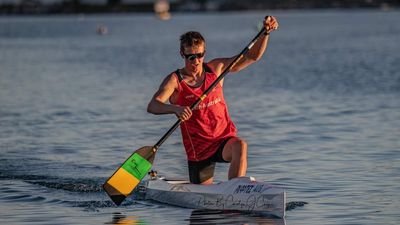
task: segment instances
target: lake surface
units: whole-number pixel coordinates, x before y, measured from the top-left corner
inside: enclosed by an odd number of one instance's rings
[[[0,224],[308,224],[397,224],[400,219],[400,34],[400,11],[346,11],[291,11],[202,14],[175,14],[170,21],[161,21],[149,14],[16,17],[0,17]],[[249,144],[248,175],[286,188],[288,201],[303,201],[309,203],[287,212],[285,220],[240,213],[203,212],[144,201],[127,200],[121,207],[114,207],[100,186],[133,151],[143,146],[155,144],[176,120],[173,115],[157,116],[146,113],[147,104],[163,78],[172,71],[184,65],[179,55],[179,35],[188,30],[197,30],[203,33],[207,42],[206,62],[215,57],[227,57],[239,53],[257,33],[257,27],[266,13],[276,15],[280,23],[280,29],[271,35],[268,51],[262,60],[237,74],[228,75],[225,80],[225,97],[228,103],[231,116],[238,128],[240,134]],[[178,130],[161,146],[153,166],[161,174],[171,177],[187,178],[186,158]],[[227,180],[227,165],[218,165],[215,176],[218,181]],[[95,30],[101,23],[108,27],[108,35],[98,35]]]

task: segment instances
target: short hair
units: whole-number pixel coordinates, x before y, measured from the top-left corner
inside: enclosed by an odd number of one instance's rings
[[[198,45],[204,44],[205,46],[205,40],[203,36],[198,32],[194,31],[190,31],[185,33],[180,36],[180,49],[183,53],[185,47],[200,46]]]

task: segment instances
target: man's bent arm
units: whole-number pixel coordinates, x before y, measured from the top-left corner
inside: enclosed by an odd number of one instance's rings
[[[262,57],[266,50],[268,45],[269,35],[265,34],[259,37],[252,48],[237,62],[233,68],[231,68],[230,72],[237,72],[245,68],[253,63],[257,61]],[[218,58],[213,60],[209,62],[210,67],[212,67],[219,76],[230,64],[237,56],[237,55],[230,58]],[[278,27],[278,23],[274,17],[271,17],[268,21],[264,20],[264,26],[268,28],[270,32]]]
[[[160,86],[159,89],[154,95],[150,101],[147,108],[147,112],[154,114],[169,114],[176,113],[177,106],[170,104],[166,103],[175,90],[176,80],[174,76],[170,75],[165,78],[163,82]]]

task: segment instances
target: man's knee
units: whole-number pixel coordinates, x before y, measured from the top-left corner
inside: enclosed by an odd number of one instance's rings
[[[235,137],[235,138],[230,139],[225,146],[223,151],[222,153],[223,159],[229,162],[231,162],[232,159],[238,159],[242,160],[246,158],[247,156],[247,142],[244,140],[240,138]]]
[[[233,154],[240,158],[248,156],[247,155],[247,142],[244,140],[240,138],[236,138],[232,144],[233,149]]]

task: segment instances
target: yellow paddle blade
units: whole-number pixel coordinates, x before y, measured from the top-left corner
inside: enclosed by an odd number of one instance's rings
[[[132,154],[114,173],[106,182],[103,186],[103,188],[110,197],[113,202],[117,205],[120,205],[128,195],[132,192],[142,179],[146,176],[148,172],[151,168],[155,155],[152,146],[146,146],[139,149]]]

